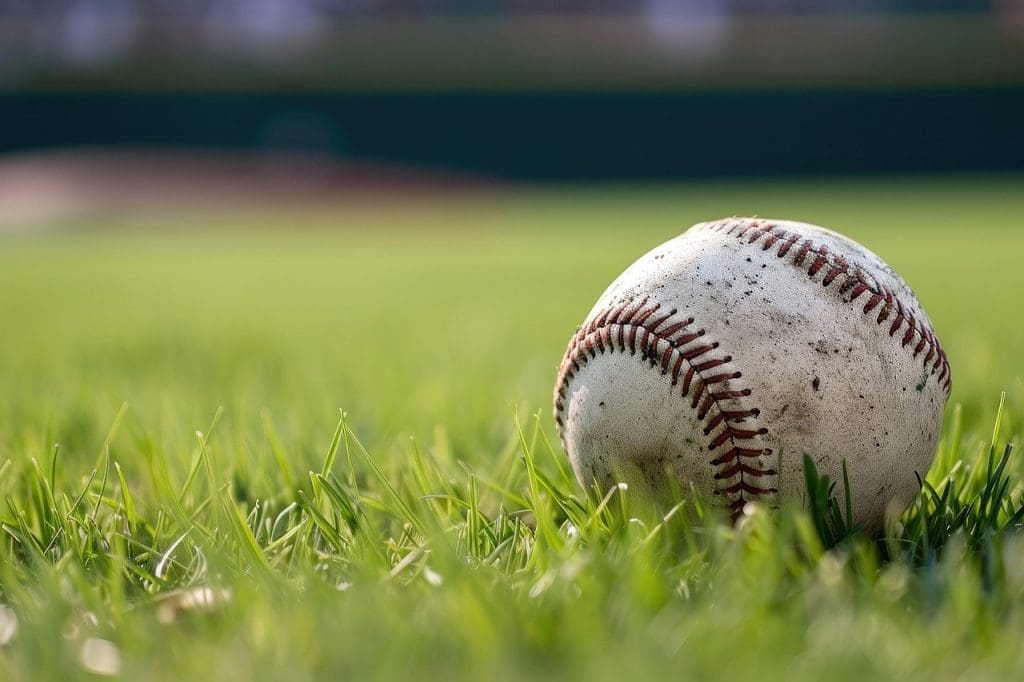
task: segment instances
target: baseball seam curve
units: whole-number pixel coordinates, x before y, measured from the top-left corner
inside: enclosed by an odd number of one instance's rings
[[[751,480],[778,476],[775,470],[764,466],[761,458],[772,455],[772,449],[763,447],[759,441],[769,430],[755,423],[761,410],[744,406],[740,401],[750,396],[750,389],[737,387],[743,373],[731,367],[732,357],[719,351],[719,342],[708,342],[705,328],[693,329],[694,318],[679,316],[676,309],[661,313],[661,304],[630,300],[607,308],[578,330],[571,340],[561,364],[555,390],[555,420],[559,435],[565,445],[563,415],[569,382],[589,360],[607,352],[640,353],[641,360],[661,369],[662,375],[672,375],[671,387],[690,399],[690,406],[704,425],[703,434],[709,438],[708,451],[714,451],[728,444],[728,449],[708,462],[717,469],[713,477],[718,483],[713,492],[728,499],[733,518],[739,516],[748,501],[779,492],[775,486],[755,486]]]
[[[762,251],[768,251],[777,245],[776,256],[782,260],[792,251],[793,256],[788,263],[806,271],[811,278],[824,271],[820,284],[828,289],[834,282],[842,281],[836,290],[844,303],[852,303],[867,293],[869,298],[862,309],[864,315],[869,315],[881,305],[875,320],[878,325],[884,324],[895,311],[895,315],[888,331],[890,338],[895,336],[906,323],[906,329],[900,341],[901,347],[906,348],[917,338],[911,353],[915,358],[924,353],[923,366],[933,374],[938,373],[937,380],[948,395],[951,390],[951,372],[947,357],[931,327],[914,317],[905,304],[892,291],[863,269],[832,253],[826,247],[770,222],[753,219],[732,218],[703,224],[702,228],[725,233],[748,245],[760,245]]]

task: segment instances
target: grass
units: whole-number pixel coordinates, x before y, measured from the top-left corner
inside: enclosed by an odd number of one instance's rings
[[[681,677],[982,679],[1017,677],[1024,668],[1024,541],[1019,532],[1024,480],[1018,452],[1024,414],[1024,326],[1021,322],[1024,180],[1002,179],[558,189],[487,195],[353,200],[334,206],[153,211],[91,216],[0,239],[0,679],[90,679],[110,672],[131,680],[388,678]],[[846,533],[841,482],[820,481],[808,470],[813,509],[754,514],[734,529],[696,496],[659,517],[620,489],[601,497],[576,486],[552,431],[549,393],[564,344],[604,286],[635,257],[697,220],[734,213],[792,217],[833,226],[868,244],[905,275],[927,308],[953,362],[954,389],[935,464],[911,509],[878,540]]]

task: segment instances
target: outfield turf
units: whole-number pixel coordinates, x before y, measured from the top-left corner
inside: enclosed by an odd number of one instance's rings
[[[444,196],[348,199],[329,206],[131,212],[82,218],[0,237],[0,679],[71,679],[105,667],[131,680],[336,679],[342,676],[504,679],[528,677],[778,679],[1012,679],[1024,674],[1024,541],[1017,528],[1024,487],[1020,452],[998,471],[1004,443],[1019,443],[1024,425],[1024,178],[545,189]],[[695,222],[731,214],[793,218],[837,228],[872,248],[905,276],[927,309],[952,362],[954,386],[937,463],[928,477],[937,493],[923,495],[881,543],[854,536],[825,551],[837,532],[801,510],[756,514],[735,529],[693,501],[661,524],[626,494],[589,501],[572,478],[552,427],[550,390],[566,342],[602,290],[631,260]]]

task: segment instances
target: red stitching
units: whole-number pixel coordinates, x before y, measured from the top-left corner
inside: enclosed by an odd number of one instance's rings
[[[733,484],[726,487],[716,489],[713,494],[720,495],[729,495],[738,493],[742,495],[744,493],[755,495],[764,494],[765,490],[754,486],[744,480],[741,472],[741,480]]]
[[[783,258],[799,238],[795,233],[787,237],[777,253],[778,258]],[[786,233],[780,230],[780,234],[784,234]]]
[[[705,335],[704,329],[676,335],[694,322],[693,317],[672,321],[662,331],[657,329],[677,315],[676,309],[651,321],[646,321],[661,307],[644,299],[638,303],[627,301],[597,314],[591,322],[577,330],[562,361],[555,391],[555,421],[564,445],[563,418],[568,383],[583,366],[598,353],[613,352],[635,353],[638,333],[642,360],[660,369],[663,375],[671,374],[673,387],[679,386],[679,376],[683,374],[682,386],[675,389],[682,398],[688,397],[699,421],[705,422],[704,432],[709,438],[707,450],[712,451],[728,445],[724,453],[709,461],[710,466],[718,468],[714,476],[716,481],[734,481],[714,489],[714,494],[727,497],[734,518],[741,514],[744,505],[755,497],[778,493],[777,488],[752,485],[746,478],[760,479],[776,475],[775,469],[760,468],[754,460],[763,455],[771,455],[771,449],[753,447],[769,430],[750,424],[761,414],[758,408],[742,408],[724,403],[748,397],[751,389],[734,387],[734,383],[743,373],[725,367],[733,361],[730,355],[704,357],[718,348],[719,343],[700,343],[692,348],[686,347]]]
[[[825,265],[827,262],[827,252],[826,247],[822,246],[819,250],[816,251],[817,257],[812,264],[808,271],[808,275],[812,277],[816,275]]]
[[[838,291],[842,300],[851,303],[865,293],[871,294],[863,307],[863,313],[867,315],[877,308],[876,324],[883,324],[894,311],[896,316],[889,325],[889,335],[895,337],[902,327],[907,327],[899,340],[902,347],[911,347],[914,358],[926,351],[921,365],[932,374],[937,374],[937,380],[948,395],[951,390],[951,374],[948,359],[932,329],[914,317],[895,294],[862,269],[831,253],[825,245],[817,245],[810,239],[804,237],[791,262],[812,277],[827,266],[822,285],[827,288],[843,273],[845,277]],[[733,218],[704,224],[703,229],[710,229],[737,237],[743,244],[754,244],[767,235],[761,246],[765,252],[778,243],[777,258],[783,258],[802,237],[781,227],[755,219]],[[743,235],[748,233],[757,237],[743,239]],[[911,346],[917,336],[919,341]],[[811,263],[806,262],[812,254]]]
[[[772,247],[775,243],[777,241],[782,238],[783,235],[780,233],[772,231],[764,242],[762,246],[762,250],[766,251]]]
[[[802,244],[794,259],[794,263],[798,265],[802,265],[804,260],[809,252],[811,251],[814,245],[808,238]]]
[[[757,478],[768,475],[777,475],[776,471],[772,469],[764,470],[749,466],[741,461],[737,461],[736,463],[718,473],[713,477],[717,480],[726,479],[733,477],[738,473],[742,473]]]
[[[849,301],[852,302],[858,298],[861,294],[870,289],[870,287],[864,282],[851,275],[848,275],[848,281],[855,283],[849,295]]]
[[[755,458],[765,454],[770,454],[770,451],[766,449],[752,449],[735,447],[711,461],[711,464],[716,465],[726,464],[740,458]]]

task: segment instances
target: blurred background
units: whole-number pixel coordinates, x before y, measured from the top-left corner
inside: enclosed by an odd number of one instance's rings
[[[215,0],[0,0],[0,217],[14,223],[95,204],[275,196],[301,197],[373,189],[491,186],[508,181],[661,181],[685,178],[945,173],[1001,173],[1024,168],[1024,0]]]
[[[835,227],[879,252],[916,288],[954,362],[955,390],[969,417],[985,414],[996,392],[1018,381],[1024,329],[996,295],[979,306],[979,292],[1020,291],[1024,213],[1024,0],[452,0],[0,0],[0,377],[0,411],[13,425],[53,417],[46,436],[31,435],[29,448],[102,442],[111,418],[129,400],[141,419],[165,419],[170,450],[178,428],[189,438],[223,404],[247,424],[267,406],[301,438],[332,430],[338,405],[351,409],[364,434],[431,433],[436,424],[458,425],[451,437],[474,457],[508,438],[510,404],[548,413],[552,378],[567,339],[605,285],[635,257],[698,221],[736,214],[791,218]],[[409,347],[410,334],[432,342]]]

